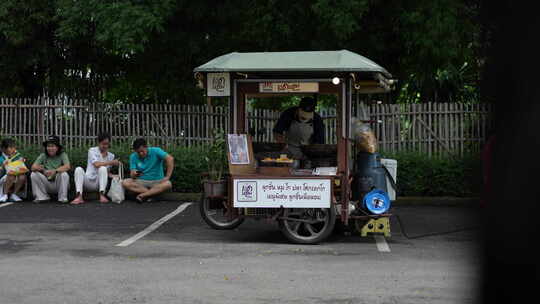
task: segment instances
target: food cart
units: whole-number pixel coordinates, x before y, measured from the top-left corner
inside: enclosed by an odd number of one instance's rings
[[[387,211],[377,214],[367,212],[361,208],[362,201],[352,201],[354,189],[352,181],[354,175],[355,147],[351,133],[352,93],[369,94],[390,92],[395,82],[390,73],[374,62],[358,54],[345,50],[335,51],[232,53],[218,57],[194,69],[195,77],[200,87],[204,88],[208,97],[229,97],[229,133],[241,143],[245,142],[244,157],[232,156],[229,148],[229,173],[226,177],[226,191],[219,195],[204,193],[200,206],[201,216],[214,229],[235,229],[246,219],[265,219],[278,222],[282,232],[292,242],[306,244],[319,243],[330,235],[337,221],[355,228],[364,236],[373,232],[390,236],[389,215]],[[248,133],[248,123],[246,106],[248,98],[290,95],[334,94],[337,98],[336,111],[336,130],[337,142],[333,144],[306,145],[302,149],[308,160],[291,159],[283,152],[284,144],[252,142],[252,138]]]

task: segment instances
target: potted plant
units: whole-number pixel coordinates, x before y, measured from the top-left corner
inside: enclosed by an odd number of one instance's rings
[[[226,195],[226,181],[223,177],[228,164],[226,148],[225,133],[221,130],[214,130],[212,143],[209,147],[207,155],[205,159],[207,163],[208,171],[208,179],[203,180],[204,192],[206,197],[218,197]]]

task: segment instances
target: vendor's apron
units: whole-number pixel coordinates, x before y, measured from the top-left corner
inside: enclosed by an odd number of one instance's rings
[[[304,156],[301,150],[300,146],[310,144],[310,140],[314,132],[313,129],[313,121],[307,122],[306,123],[293,120],[287,133],[287,139],[288,151],[294,159],[303,159]]]

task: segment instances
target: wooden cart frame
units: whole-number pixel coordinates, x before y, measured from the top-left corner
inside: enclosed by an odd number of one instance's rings
[[[266,97],[284,95],[312,95],[312,93],[297,93],[293,92],[279,93],[261,93],[259,87],[260,83],[318,83],[318,94],[332,94],[337,96],[336,112],[337,116],[336,134],[337,142],[337,175],[332,177],[333,190],[331,196],[331,207],[338,209],[335,205],[340,205],[339,211],[336,215],[344,225],[348,225],[351,219],[363,220],[370,223],[362,232],[377,232],[378,221],[382,218],[387,226],[390,214],[374,215],[349,215],[349,201],[351,196],[352,160],[353,143],[351,139],[352,96],[354,90],[358,93],[384,93],[390,91],[395,80],[391,79],[391,75],[382,68],[369,70],[358,70],[356,66],[349,69],[309,69],[303,70],[299,69],[291,70],[286,67],[282,69],[278,67],[271,70],[262,68],[258,70],[256,65],[251,68],[209,68],[204,65],[196,69],[195,78],[199,81],[199,85],[208,91],[206,78],[209,73],[228,73],[230,90],[230,120],[229,133],[238,134],[247,134],[248,128],[246,105],[248,98],[257,97]],[[244,212],[233,206],[233,180],[237,178],[276,178],[276,176],[264,176],[252,171],[241,171],[232,172],[228,177],[228,195],[224,201],[227,209],[235,211],[229,213],[229,219],[253,217],[258,218],[269,216],[264,214]],[[328,179],[328,176],[299,176],[298,178]],[[282,215],[278,212],[272,215],[271,219],[277,219]],[[285,176],[280,178],[294,179],[298,177]],[[348,54],[359,55],[346,51]],[[260,53],[264,54],[276,54],[274,53]]]

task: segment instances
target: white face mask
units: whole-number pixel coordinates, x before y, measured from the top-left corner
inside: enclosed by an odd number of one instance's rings
[[[313,119],[313,112],[306,112],[300,109],[299,109],[298,113],[298,117],[299,121],[304,123],[309,121]]]

